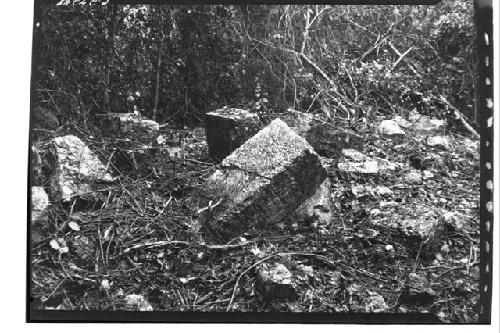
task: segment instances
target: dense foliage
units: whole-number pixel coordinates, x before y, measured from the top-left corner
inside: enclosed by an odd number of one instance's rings
[[[259,111],[279,111],[291,107],[328,116],[354,119],[376,113],[400,113],[400,107],[418,109],[442,115],[443,105],[434,101],[441,94],[473,121],[474,76],[474,30],[471,2],[448,0],[434,6],[358,6],[224,5],[204,6],[108,5],[42,5],[36,18],[34,54],[36,58],[34,80],[36,117],[43,114],[34,126],[48,129],[68,122],[91,129],[96,114],[107,112],[131,112],[135,110],[162,123],[172,122],[178,125],[198,124],[206,112],[225,105],[245,107]],[[53,126],[42,126],[47,121]]]

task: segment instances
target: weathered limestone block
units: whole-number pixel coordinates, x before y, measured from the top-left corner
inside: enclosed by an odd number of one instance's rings
[[[313,195],[305,200],[293,213],[291,219],[293,221],[314,226],[314,225],[319,224],[325,225],[330,223],[332,219],[333,213],[332,209],[333,207],[331,198],[332,194],[331,182],[329,178],[326,178],[318,187]]]
[[[205,123],[206,134],[209,151],[209,155],[216,160],[222,160],[237,148],[259,131],[263,126],[257,114],[242,109],[230,108],[223,108],[206,114]]]
[[[271,300],[276,301],[296,300],[298,296],[292,273],[282,264],[278,263],[272,264],[263,263],[259,268],[257,273],[256,288],[257,292],[265,299],[269,301]]]
[[[245,232],[262,232],[267,228],[288,219],[296,208],[306,199],[313,194],[326,177],[326,173],[319,158],[307,141],[295,133],[283,121],[276,119],[222,161],[218,169],[206,180],[198,201],[198,212],[204,212],[199,218],[205,234],[218,240],[228,240]]]
[[[308,142],[319,155],[329,157],[338,157],[342,149],[353,149],[362,150],[364,143],[363,137],[351,130],[338,125],[332,124],[313,115],[291,110],[288,113],[277,116],[282,120],[299,135],[305,138]]]
[[[104,123],[106,127],[106,134],[112,135],[115,138],[119,138],[134,143],[134,144],[149,145],[159,136],[159,124],[155,121],[146,118],[134,113],[118,113],[108,115]]]
[[[69,201],[73,197],[77,196],[87,199],[95,199],[95,195],[94,191],[98,190],[100,185],[113,182],[113,178],[104,165],[92,151],[78,138],[72,135],[55,138],[50,143],[47,159],[51,173],[50,180],[52,200],[58,200]]]
[[[44,188],[36,186],[31,187],[31,221],[33,224],[38,222],[42,222],[47,220],[47,209],[49,205],[49,199],[47,194],[44,189]]]

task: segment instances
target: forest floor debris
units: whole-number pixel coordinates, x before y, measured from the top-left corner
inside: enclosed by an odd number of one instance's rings
[[[206,245],[200,242],[189,201],[217,166],[209,157],[203,133],[198,128],[181,135],[176,129],[162,128],[163,136],[183,149],[184,155],[172,155],[167,148],[147,156],[138,169],[120,173],[110,165],[119,175],[115,184],[104,192],[105,199],[99,207],[72,207],[75,199],[68,202],[54,201],[47,210],[49,223],[33,226],[38,237],[32,239],[32,293],[42,309],[86,310],[225,311],[350,312],[433,313],[446,322],[476,322],[479,303],[479,157],[475,141],[450,133],[445,134],[458,142],[454,150],[443,150],[427,146],[425,140],[409,134],[401,142],[385,138],[372,129],[364,150],[358,157],[391,161],[399,166],[387,172],[368,177],[356,173],[340,174],[334,164],[329,167],[332,202],[332,219],[299,228],[284,226],[282,235],[242,235],[225,244]],[[258,278],[258,266],[263,263],[284,265],[297,279],[297,298],[283,301],[265,299],[255,290]],[[434,213],[433,220],[452,225],[438,239],[433,251],[425,255],[423,239],[410,239],[396,227],[405,221],[414,222],[421,217],[415,207]],[[113,153],[104,141],[88,139],[88,144],[105,160]],[[404,176],[421,168],[433,174],[409,185]]]

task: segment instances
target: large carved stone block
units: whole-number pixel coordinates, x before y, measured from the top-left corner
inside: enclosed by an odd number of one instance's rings
[[[213,158],[219,161],[223,159],[260,130],[263,126],[257,114],[242,109],[228,108],[223,108],[206,114],[205,123],[206,134],[209,151],[209,155]]]
[[[326,177],[326,172],[321,163],[319,157],[305,139],[296,134],[282,121],[277,118],[222,161],[218,169],[207,180],[200,195],[198,202],[198,212],[203,213],[200,218],[205,235],[218,240],[228,240],[246,232],[255,233],[263,232],[267,228],[288,219],[299,205],[305,200],[313,195],[318,187]]]

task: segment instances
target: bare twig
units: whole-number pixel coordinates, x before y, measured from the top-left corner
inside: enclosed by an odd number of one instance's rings
[[[440,95],[439,96],[440,101],[444,103],[448,108],[452,110],[456,119],[460,121],[466,130],[473,135],[475,139],[480,139],[480,136],[468,122],[461,112],[448,101],[444,96]]]

